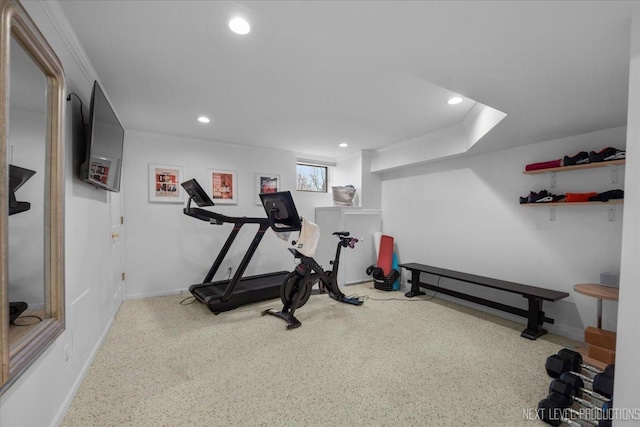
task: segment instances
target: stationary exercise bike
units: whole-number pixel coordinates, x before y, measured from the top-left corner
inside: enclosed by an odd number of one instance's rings
[[[353,305],[362,305],[363,301],[358,298],[347,297],[340,289],[338,285],[338,273],[341,250],[344,247],[354,248],[359,239],[349,236],[349,232],[342,231],[332,233],[339,239],[334,260],[329,263],[333,265],[331,271],[325,271],[316,261],[313,257],[307,256],[296,249],[289,248],[290,252],[300,261],[296,268],[285,278],[280,289],[280,296],[284,305],[281,311],[269,309],[263,311],[262,315],[269,314],[283,319],[287,324],[287,329],[293,329],[298,327],[302,324],[294,316],[295,311],[306,303],[312,293],[312,288],[317,282],[321,290],[326,289],[330,297],[337,301]],[[289,192],[260,194],[264,206],[270,219],[274,231],[288,231],[286,227],[278,227],[278,222],[283,216],[281,211],[291,212],[291,205],[287,209],[284,204],[293,202]],[[286,196],[286,203],[281,199]],[[296,244],[295,240],[292,244]]]

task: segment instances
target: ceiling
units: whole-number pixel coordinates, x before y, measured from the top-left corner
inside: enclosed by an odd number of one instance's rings
[[[508,115],[471,150],[487,151],[559,138],[626,124],[631,15],[640,10],[640,2],[594,1],[577,2],[569,1],[339,1],[70,1],[59,2],[126,129],[197,138],[337,158],[357,150],[381,148],[460,124],[477,100]],[[228,31],[227,22],[239,14],[251,23],[251,32],[243,37]],[[464,103],[451,107],[445,101],[455,93],[465,97]],[[195,120],[200,115],[208,115],[212,122],[204,126]],[[337,146],[341,141],[350,144],[346,149]]]

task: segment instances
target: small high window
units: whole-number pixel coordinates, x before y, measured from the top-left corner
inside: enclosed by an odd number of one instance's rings
[[[301,163],[297,163],[296,167],[297,175],[297,181],[296,188],[298,191],[321,192],[327,192],[327,166],[323,166]]]

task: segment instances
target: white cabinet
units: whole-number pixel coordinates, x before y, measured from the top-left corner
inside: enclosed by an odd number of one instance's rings
[[[380,210],[373,210],[354,207],[318,207],[315,212],[315,222],[320,228],[320,238],[314,259],[326,270],[333,268],[328,262],[334,259],[338,240],[332,233],[338,231],[349,231],[351,236],[360,239],[354,249],[348,248],[342,248],[339,270],[338,281],[339,285],[352,284],[372,280],[366,273],[366,268],[377,262],[373,237],[374,233],[382,230],[382,219]]]

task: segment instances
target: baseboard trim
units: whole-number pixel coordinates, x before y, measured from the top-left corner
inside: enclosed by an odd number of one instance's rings
[[[558,323],[553,325],[546,325],[545,323],[545,328],[549,330],[551,333],[565,337],[576,341],[583,342],[584,340],[584,329],[577,328],[573,326],[565,324],[560,324]]]
[[[147,293],[147,292],[132,294],[125,295],[125,300],[134,300],[139,299],[156,297],[169,296],[180,294],[189,293],[188,288],[180,288],[176,289],[160,291]]]
[[[87,374],[99,350],[102,346],[114,322],[115,316],[110,319],[98,341],[90,353],[74,383],[52,421],[49,427],[57,427],[61,425],[64,418]]]

